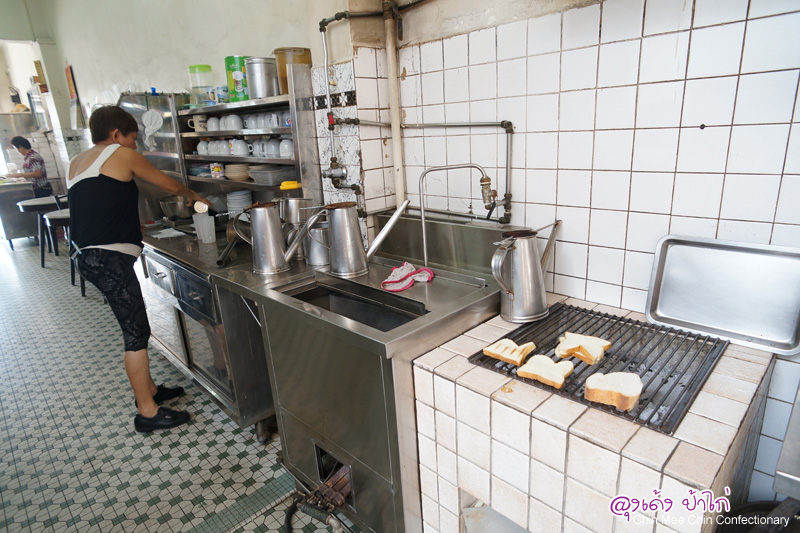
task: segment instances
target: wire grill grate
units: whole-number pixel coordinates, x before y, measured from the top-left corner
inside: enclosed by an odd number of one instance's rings
[[[575,368],[560,390],[516,375],[517,366],[494,359],[479,352],[468,358],[472,363],[616,415],[669,435],[675,431],[729,342],[714,337],[692,333],[558,303],[552,307],[548,316],[542,320],[521,326],[505,336],[518,344],[533,341],[537,347],[532,354],[544,354],[557,361],[562,360],[553,354],[560,335],[567,331],[600,337],[613,344],[597,365],[588,365],[573,357]],[[584,398],[585,380],[595,372],[635,372],[642,380],[643,388],[639,403],[629,412],[619,411],[612,407],[590,402]]]

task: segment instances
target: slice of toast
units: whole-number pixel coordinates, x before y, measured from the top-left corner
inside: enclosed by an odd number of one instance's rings
[[[643,385],[640,377],[636,374],[628,372],[616,372],[607,374],[593,374],[585,381],[585,398],[590,401],[613,406],[622,411],[630,411],[638,404]]]
[[[483,349],[483,353],[489,356],[517,366],[521,365],[529,353],[535,349],[535,345],[532,341],[518,346],[514,341],[505,338],[499,340]]]
[[[563,386],[566,377],[572,373],[574,366],[571,361],[561,361],[557,363],[545,355],[535,355],[516,371],[518,376],[532,379],[559,389]]]
[[[563,336],[559,338],[559,345],[556,347],[555,354],[560,357],[564,357],[573,356],[590,365],[596,364],[603,358],[605,351],[611,347],[611,343],[603,339],[596,337],[566,332]]]

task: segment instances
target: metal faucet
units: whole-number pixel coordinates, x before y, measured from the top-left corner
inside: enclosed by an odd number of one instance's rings
[[[480,184],[482,193],[482,197],[485,204],[486,209],[491,209],[495,197],[497,193],[491,190],[491,180],[487,175],[484,169],[479,165],[472,163],[453,165],[427,168],[421,175],[419,184],[420,204],[422,230],[424,266],[428,266],[427,241],[427,237],[425,221],[426,217],[425,214],[424,189],[423,189],[425,177],[430,173],[436,171],[449,170],[467,168],[474,168],[481,172]]]

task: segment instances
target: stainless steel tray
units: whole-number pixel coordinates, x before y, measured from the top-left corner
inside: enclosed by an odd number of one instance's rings
[[[667,235],[657,243],[646,308],[647,318],[653,323],[721,337],[735,343],[783,355],[794,355],[800,353],[800,249],[675,235]]]

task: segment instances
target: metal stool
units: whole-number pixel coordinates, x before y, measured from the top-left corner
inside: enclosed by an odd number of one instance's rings
[[[52,244],[50,238],[50,234],[47,230],[43,215],[46,213],[68,207],[67,201],[65,196],[51,196],[19,201],[17,205],[21,212],[35,212],[37,215],[38,231],[40,251],[41,267],[44,268],[45,264],[45,245],[50,252]],[[52,248],[53,253],[57,256],[58,250],[57,246]]]
[[[70,214],[69,209],[64,209],[57,211],[52,211],[44,214],[43,217],[53,244],[54,249],[57,251],[58,247],[57,236],[57,229],[62,227],[66,239],[69,244],[70,268],[71,284],[75,286],[75,276],[76,270],[75,261],[71,258],[73,247],[70,237]],[[85,297],[85,279],[80,275],[80,281],[81,295]]]

